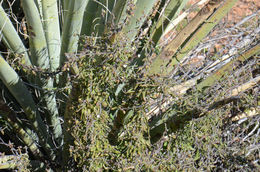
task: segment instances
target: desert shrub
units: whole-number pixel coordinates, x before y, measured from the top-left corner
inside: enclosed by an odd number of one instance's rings
[[[87,47],[80,53],[76,62],[80,68],[79,75],[72,80],[77,91],[72,107],[72,136],[75,142],[70,148],[71,157],[79,169],[90,170],[148,171],[195,170],[239,170],[243,169],[252,170],[258,168],[256,155],[258,151],[257,144],[259,142],[257,129],[259,121],[258,117],[247,120],[246,124],[231,120],[232,115],[237,115],[238,111],[243,112],[246,108],[258,106],[257,88],[252,91],[242,94],[240,98],[235,97],[227,104],[221,100],[228,95],[227,90],[247,81],[252,77],[252,73],[244,72],[249,70],[253,71],[257,69],[257,57],[253,57],[239,65],[236,70],[226,74],[219,82],[208,88],[207,94],[200,94],[192,87],[185,96],[174,93],[169,94],[169,89],[180,81],[166,78],[162,81],[155,77],[143,77],[147,68],[136,68],[130,65],[133,60],[132,56],[138,46],[133,44],[130,49],[121,38],[120,42],[110,45],[104,44],[107,40],[102,40],[96,43],[97,47],[105,47],[104,49]],[[174,98],[168,110],[151,117],[147,114],[155,104],[163,104],[163,100],[157,97]],[[151,129],[151,122],[158,117],[167,119],[163,122],[164,133],[154,142],[153,138],[157,135],[150,135]],[[244,142],[234,144],[235,139],[241,139],[252,132],[251,138],[254,146],[249,151],[245,151],[252,145]],[[171,120],[179,119],[180,125],[174,126],[166,125],[170,117],[177,117]],[[190,75],[196,75],[198,68],[193,67],[194,72]],[[84,38],[89,43],[91,40]],[[175,75],[182,76],[179,72]]]

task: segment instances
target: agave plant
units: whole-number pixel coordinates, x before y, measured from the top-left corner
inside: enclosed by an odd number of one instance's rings
[[[3,142],[11,138],[16,145],[27,146],[30,163],[35,168],[51,168],[56,171],[68,167],[72,155],[70,147],[74,144],[76,139],[73,135],[71,130],[75,124],[74,117],[75,111],[72,107],[78,103],[82,88],[78,82],[71,82],[72,76],[83,77],[83,73],[92,71],[84,69],[86,60],[91,57],[83,53],[89,46],[94,54],[91,58],[95,59],[101,69],[105,68],[103,57],[110,54],[100,54],[94,49],[114,49],[116,45],[124,44],[120,49],[121,54],[129,55],[127,66],[128,70],[126,74],[135,76],[139,71],[143,77],[162,82],[171,79],[178,74],[177,66],[184,60],[188,53],[198,45],[222,19],[238,0],[215,0],[203,1],[205,4],[194,18],[183,28],[178,32],[177,36],[162,46],[161,40],[182,21],[180,14],[188,0],[40,0],[16,0],[14,1],[2,1],[0,8],[1,49],[0,66],[1,89],[3,93],[1,99],[1,122],[8,127]],[[197,76],[170,88],[172,92],[186,93],[188,89],[194,87],[200,95],[206,94],[205,89],[211,86],[232,70],[231,66],[237,61],[242,62],[255,55],[260,54],[260,45],[256,44],[249,49],[205,77]],[[148,98],[142,100],[150,111],[145,115],[150,116],[157,113],[158,109],[163,109],[166,115],[160,115],[155,118],[150,118],[149,127],[149,140],[155,144],[164,132],[166,124],[176,128],[180,122],[191,119],[195,116],[174,117],[174,113],[168,113],[167,109],[172,100],[169,96],[160,106],[150,106]],[[122,110],[122,105],[117,109],[108,109],[114,112],[113,122],[110,133],[110,145],[118,145],[117,135],[125,125],[124,121],[135,114],[134,110]],[[123,95],[126,89],[130,90],[129,83],[120,82],[113,86],[114,92],[107,96],[112,99]],[[17,168],[20,164],[6,155],[1,155],[0,169]],[[203,114],[195,109],[186,114]],[[6,147],[0,148],[1,151],[9,153]],[[214,104],[207,109],[215,108]],[[113,68],[107,68],[112,73]],[[127,101],[123,106],[129,106]]]

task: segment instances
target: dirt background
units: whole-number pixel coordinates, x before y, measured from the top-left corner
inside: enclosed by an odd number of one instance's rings
[[[227,17],[228,21],[230,21],[230,23],[236,23],[245,17],[252,14],[253,13],[259,10],[260,10],[260,0],[239,0],[236,4],[230,11]],[[198,2],[201,0],[191,0],[187,3],[189,4],[193,4]]]

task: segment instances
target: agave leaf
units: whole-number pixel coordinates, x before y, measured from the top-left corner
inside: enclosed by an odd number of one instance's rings
[[[218,0],[211,0],[202,8],[198,14],[178,35],[178,36],[165,47],[157,58],[153,62],[149,71],[150,74],[156,74],[160,73],[164,75],[168,74],[173,70],[174,66],[180,62],[182,58],[184,58],[186,54],[199,44],[199,43],[213,28],[228,12],[234,5],[238,0],[229,0],[225,1],[220,5],[222,1]],[[218,6],[220,7],[215,10]],[[167,64],[167,68],[165,68],[166,66]]]
[[[43,21],[45,34],[46,38],[50,62],[51,71],[55,71],[59,67],[60,47],[61,47],[60,34],[59,20],[58,11],[57,0],[42,0]]]
[[[202,25],[193,35],[183,47],[180,52],[177,53],[176,56],[169,65],[169,69],[168,67],[167,70],[171,70],[174,68],[171,68],[175,65],[186,56],[188,52],[198,45],[200,41],[208,35],[208,34],[220,21],[230,10],[235,4],[238,0],[227,0],[222,3],[207,20],[204,21]],[[219,0],[217,1],[212,0],[212,4],[211,1],[208,4],[212,7],[216,6],[215,5],[214,3],[223,2]],[[204,9],[205,8],[200,9],[203,11]],[[207,11],[207,10],[208,9],[204,10]]]
[[[0,156],[0,169],[14,169],[17,165],[20,158],[18,157],[20,156],[12,155],[3,155],[5,156]]]
[[[151,128],[151,137],[153,137],[152,142],[156,142],[159,137],[165,130],[165,125],[167,125],[167,127],[171,128],[172,131],[175,131],[180,128],[181,125],[186,124],[184,123],[194,118],[199,117],[207,114],[214,109],[219,108],[228,103],[232,102],[238,98],[230,97],[220,101],[215,102],[211,104],[207,107],[208,111],[205,113],[199,110],[195,109],[191,111],[190,111],[184,115],[179,116],[177,115],[175,110],[170,111],[170,114],[168,111],[162,118],[158,117],[152,120],[149,124]],[[197,90],[202,91],[203,91],[203,88],[211,86],[215,83],[225,74],[234,69],[234,68],[230,66],[235,63],[233,62],[238,61],[242,62],[255,55],[256,55],[260,54],[260,44],[258,44],[253,47],[225,65],[219,69],[200,83],[197,86]],[[249,83],[244,84],[244,86],[247,85],[246,88],[247,88],[248,85],[252,86],[256,84],[259,80],[259,76]],[[237,88],[235,91],[238,94]],[[232,94],[234,94],[234,92],[232,89]],[[239,88],[241,92],[243,90]]]
[[[18,35],[8,16],[7,15],[1,5],[0,6],[0,35],[4,37],[3,38],[5,45],[13,52],[22,55],[22,62],[27,65],[30,66],[31,66],[31,62],[28,55],[27,51],[22,41]]]
[[[48,123],[53,133],[53,135],[58,145],[61,145],[62,143],[62,131],[61,122],[59,118],[59,114],[58,107],[56,101],[56,96],[54,91],[49,89],[53,87],[53,79],[51,78],[45,80],[46,85],[42,86],[43,90],[44,90],[43,93],[44,94],[43,98],[46,103],[47,110],[49,113],[46,117]]]
[[[43,0],[34,0],[35,4],[36,5],[38,10],[41,17],[43,16],[42,9],[42,5],[41,1]]]
[[[49,59],[47,47],[46,40],[39,12],[33,0],[23,0],[21,2],[27,21],[29,34],[30,48],[30,49],[32,56],[32,61],[33,65],[35,65],[43,69],[48,69],[49,67]]]
[[[63,5],[63,9],[65,13],[68,11],[70,0],[61,0]]]
[[[238,86],[235,88],[231,90],[231,95],[229,96],[236,96],[242,92],[243,92],[252,88],[258,84],[260,83],[260,76],[258,76],[254,78],[247,82],[243,84]]]
[[[129,42],[132,42],[140,30],[140,29],[144,22],[146,20],[155,4],[157,3],[157,0],[138,0],[135,5],[134,9],[132,11],[133,16],[130,17],[128,22],[127,23],[125,27],[124,25],[122,32],[125,36]]]
[[[127,11],[126,13],[127,7],[127,0],[118,0],[116,3],[114,8],[113,9],[112,14],[109,19],[108,24],[107,26],[106,24],[106,29],[107,31],[110,26],[120,26],[124,23],[124,19],[125,20],[127,16]]]
[[[36,106],[30,92],[28,90],[22,81],[17,74],[8,64],[0,54],[0,78],[4,84],[12,94],[21,106],[25,112],[32,125],[34,130],[38,135],[42,144],[47,152],[47,153],[53,160],[55,157],[53,150],[54,146],[48,136],[47,130],[39,114],[38,114]]]
[[[22,1],[22,5],[28,23],[29,33],[30,48],[32,56],[32,63],[42,69],[50,70],[50,64],[47,44],[44,31],[39,12],[33,0]],[[54,137],[59,139],[61,143],[62,131],[60,122],[58,118],[58,112],[56,100],[54,92],[50,91],[53,89],[53,78],[47,78],[39,77],[37,81],[40,86],[43,90],[43,99],[49,113],[46,116],[47,120],[51,127],[54,132]],[[48,2],[44,2],[46,6],[48,6]],[[53,47],[50,47],[53,54]],[[44,7],[44,10],[47,10],[46,7]],[[46,11],[45,12],[45,16],[47,16]],[[52,39],[49,36],[48,39]],[[53,34],[49,32],[48,34]],[[52,16],[52,13],[49,14]],[[46,25],[48,28],[47,24]]]
[[[87,3],[86,9],[84,13],[84,18],[81,31],[81,35],[85,35],[90,36],[92,32],[92,27],[90,27],[94,25],[94,21],[95,19],[96,13],[98,10],[98,4],[93,0],[89,0],[88,5]]]
[[[152,35],[151,35],[153,43],[156,45],[158,41],[159,41],[161,37],[164,33],[164,29],[165,31],[169,24],[169,23],[177,17],[186,4],[188,0],[172,0],[167,4],[166,8],[162,11],[160,15],[161,15],[159,19],[156,23],[156,24],[152,30]]]
[[[197,10],[198,9],[202,9],[199,6],[203,4],[209,0],[201,0],[195,4],[193,4],[190,8],[186,10],[180,15],[176,18],[175,19],[173,18],[167,26],[164,31],[161,37],[161,38],[171,31],[176,25],[177,27],[177,24],[184,20],[186,20],[185,18],[192,12]]]
[[[24,84],[17,74],[7,63],[3,58],[4,57],[0,56],[0,77],[3,82],[8,89],[16,99],[21,106],[26,110],[27,114],[30,117],[27,117],[34,120],[32,121],[36,121],[36,107],[32,97],[31,96],[30,92],[29,92]],[[37,122],[34,123],[38,126]]]
[[[78,44],[79,36],[81,31],[83,19],[84,11],[89,0],[70,0],[70,1],[66,3],[69,3],[67,11],[65,14],[65,19],[63,28],[62,39],[61,56],[60,63],[61,67],[67,59],[65,55],[65,53],[76,53],[78,48]]]
[[[21,124],[17,119],[16,117],[17,115],[14,111],[10,109],[10,107],[5,104],[3,99],[1,97],[0,100],[0,112],[4,119],[11,125],[13,129],[22,140],[23,141],[25,145],[27,145],[29,149],[33,154],[36,157],[43,157],[43,155],[42,153],[37,146],[34,139],[33,138],[29,133],[33,133],[32,132],[30,129],[24,130]]]
[[[26,168],[25,164],[23,164],[23,161],[27,159],[27,155],[26,154],[23,154],[19,155],[4,155],[0,157],[0,169],[5,169],[9,170],[14,169],[18,169],[22,171],[23,171],[27,170],[25,169],[21,169],[21,163],[25,168]],[[53,172],[53,170],[47,167],[43,162],[35,160],[31,161],[30,160],[30,165],[32,170],[35,171],[46,171],[47,168],[49,172]]]
[[[45,33],[48,49],[49,56],[50,60],[50,70],[52,71],[56,71],[60,64],[59,59],[60,61],[60,49],[61,45],[60,36],[60,31],[58,13],[57,0],[42,0],[43,15],[43,19],[44,23]],[[45,94],[45,98],[47,103],[48,111],[50,112],[50,116],[48,120],[49,125],[50,124],[54,134],[54,138],[58,141],[59,146],[60,145],[62,141],[61,136],[62,138],[62,130],[60,122],[58,116],[59,118],[58,110],[56,102],[55,93],[53,92],[46,92]],[[53,86],[53,80],[51,79],[47,80],[47,85],[46,89],[54,87]]]
[[[211,86],[219,80],[226,74],[232,70],[234,70],[234,66],[233,68],[232,66],[236,60],[237,61],[242,62],[255,55],[256,55],[260,54],[260,44],[258,44],[256,45],[245,52],[238,57],[226,64],[219,69],[211,75],[209,76],[197,85],[197,89],[200,91],[204,91],[202,90],[204,89],[202,88]]]
[[[32,139],[31,135],[28,134],[27,131],[24,130],[21,124],[16,121],[14,121],[7,117],[7,114],[6,117],[4,117],[7,121],[13,128],[14,132],[16,133],[26,146],[28,146],[29,149],[35,157],[40,158],[44,157],[43,156],[42,152],[40,150],[37,146],[36,142]]]
[[[187,2],[187,0],[173,0],[168,2],[168,4],[167,5],[165,0],[160,3],[161,7],[159,7],[159,10],[163,10],[164,11],[159,11],[160,13],[158,17],[159,18],[158,21],[154,22],[151,29],[150,30],[151,35],[150,37],[152,41],[153,44],[159,48],[158,44],[157,46],[159,40],[162,38],[166,31],[166,29],[177,16],[184,7]],[[141,51],[140,56],[140,57],[135,59],[133,62],[133,64],[137,64],[139,66],[143,65],[143,59],[145,58],[146,54],[146,50],[145,48]]]
[[[242,123],[240,122],[247,120],[249,118],[251,118],[257,115],[259,115],[260,110],[259,105],[260,105],[260,101],[257,102],[258,106],[254,107],[251,107],[246,109],[241,113],[240,113],[233,117],[232,118],[231,120],[234,121],[240,121],[237,123]]]

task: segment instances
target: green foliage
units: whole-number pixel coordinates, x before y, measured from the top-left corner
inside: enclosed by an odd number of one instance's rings
[[[147,142],[144,138],[144,133],[148,133],[147,119],[144,115],[145,111],[144,100],[148,98],[152,91],[156,89],[156,85],[153,85],[151,81],[142,78],[140,73],[133,71],[133,67],[129,66],[131,56],[134,49],[127,49],[122,40],[121,45],[116,44],[111,46],[107,45],[104,49],[100,49],[105,43],[103,39],[95,44],[97,48],[93,51],[93,47],[88,47],[81,52],[82,55],[78,61],[79,70],[79,74],[74,82],[77,86],[80,95],[75,103],[73,102],[74,113],[72,118],[74,121],[73,132],[74,142],[75,146],[71,149],[74,160],[77,161],[79,166],[85,166],[93,170],[112,168],[112,164],[121,163],[120,159],[132,162],[135,157],[141,156],[141,153],[147,149],[147,145],[142,145]],[[124,88],[116,87],[121,84],[124,84]],[[95,55],[99,55],[99,59],[94,59]],[[128,116],[128,120],[124,119],[125,116]]]
[[[111,45],[107,44],[107,39],[99,40],[95,43],[95,47],[87,46],[93,44],[89,38],[83,38],[89,44],[83,45],[84,48],[76,61],[79,67],[79,75],[72,81],[78,87],[77,92],[80,93],[72,107],[73,114],[71,118],[73,121],[72,134],[74,142],[70,149],[70,154],[79,169],[83,169],[86,171],[108,170],[131,171],[145,171],[149,170],[162,171],[183,170],[187,169],[194,170],[216,170],[229,168],[238,169],[242,162],[237,160],[236,164],[230,164],[231,160],[232,150],[229,143],[232,138],[227,138],[223,133],[229,129],[227,117],[231,108],[210,111],[206,110],[206,106],[208,106],[218,98],[224,96],[224,93],[219,90],[217,94],[213,88],[206,96],[202,94],[198,96],[195,90],[181,99],[166,112],[163,117],[158,118],[164,122],[159,121],[163,128],[166,127],[165,132],[158,141],[152,142],[153,135],[151,135],[153,123],[153,119],[146,115],[149,110],[148,100],[156,100],[156,95],[160,94],[165,95],[168,89],[170,83],[165,81],[158,83],[155,79],[144,77],[146,68],[135,69],[128,63],[135,48],[130,49],[125,46],[124,38],[121,38],[120,44],[116,43]],[[178,121],[183,124],[171,122],[180,126],[166,126],[165,123],[168,123],[170,117],[179,116]],[[231,87],[232,83],[226,84],[223,79],[219,84],[223,90]],[[204,110],[208,115],[198,118],[194,114]],[[235,86],[239,82],[244,82],[233,79],[228,79],[233,81]],[[239,72],[229,77],[235,77],[241,73]],[[201,109],[197,111],[193,111],[196,106]],[[93,58],[98,54],[99,59]],[[192,112],[192,117],[187,116]],[[177,96],[173,92],[172,96]],[[242,102],[246,100],[241,99]]]
[[[144,98],[136,96],[133,103],[131,104],[135,95],[140,95],[137,88],[135,93],[129,89],[123,90],[119,100],[115,95],[115,87],[120,83],[120,79],[124,78],[121,82],[134,87],[137,83],[133,84],[129,82],[132,78],[128,75],[129,67],[126,69],[119,66],[126,63],[121,59],[127,54],[121,52],[122,48],[120,48],[118,54],[102,61],[103,68],[95,68],[95,64],[96,60],[92,58],[85,58],[78,63],[82,64],[80,75],[75,81],[80,87],[81,94],[73,106],[74,112],[72,119],[74,119],[73,133],[74,143],[70,150],[71,155],[76,163],[78,168],[87,171],[105,170],[134,171],[150,170],[161,171],[183,170],[187,169],[194,170],[217,170],[229,168],[230,169],[239,169],[242,164],[250,163],[249,158],[245,161],[237,159],[234,164],[231,163],[233,155],[233,147],[230,147],[230,142],[241,134],[237,131],[232,131],[235,136],[230,138],[222,134],[230,131],[230,123],[226,120],[229,113],[229,108],[211,111],[209,115],[189,121],[180,129],[171,134],[165,133],[161,139],[153,145],[150,140],[149,122],[142,104],[138,103],[138,98]],[[124,125],[120,124],[122,128],[111,128],[114,121],[122,110],[132,112],[130,119]],[[178,109],[182,114],[185,110],[192,109],[195,104],[193,95],[183,99],[185,104],[179,105]],[[149,93],[158,92],[157,88],[154,84],[151,88],[143,87],[139,91]],[[129,98],[127,106],[117,106]],[[247,144],[242,148],[240,144],[236,149],[246,150]],[[113,75],[110,74],[111,69],[118,71]],[[118,137],[118,143],[114,143],[113,137]],[[138,75],[133,74],[138,81]],[[245,99],[240,100],[245,104]],[[111,135],[111,131],[117,133]],[[239,156],[244,157],[246,153]],[[232,126],[234,130],[236,127]],[[252,131],[250,128],[248,132]],[[153,82],[148,80],[147,82]]]

